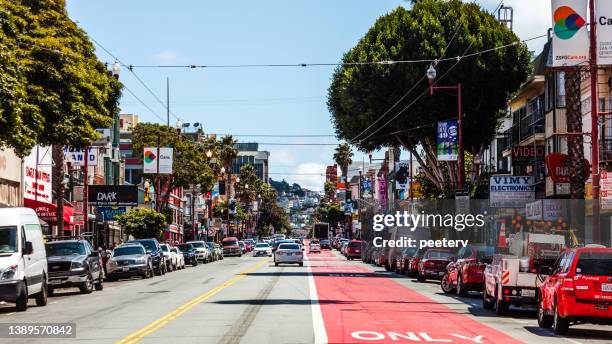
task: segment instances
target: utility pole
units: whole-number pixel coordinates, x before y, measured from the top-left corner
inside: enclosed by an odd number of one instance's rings
[[[591,105],[591,145],[592,167],[592,190],[593,194],[592,221],[593,240],[596,244],[600,242],[600,206],[599,201],[600,191],[599,168],[599,132],[598,100],[597,79],[598,75],[597,56],[597,42],[595,12],[595,0],[589,0],[590,14],[590,79]]]
[[[169,77],[167,77],[166,101],[167,101],[166,105],[167,119],[167,126],[170,127],[170,105],[169,84]]]

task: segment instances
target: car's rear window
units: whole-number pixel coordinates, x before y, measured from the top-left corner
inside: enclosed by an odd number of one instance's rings
[[[576,273],[579,274],[597,276],[608,276],[612,275],[612,252],[593,252],[585,251],[580,254],[578,262],[576,268]]]
[[[427,251],[424,257],[424,258],[429,259],[447,259],[453,257],[453,253],[448,251],[428,250],[430,251]]]
[[[281,250],[300,250],[300,246],[296,244],[281,244],[278,249]]]
[[[350,242],[348,246],[352,248],[360,248],[361,246],[361,242]]]

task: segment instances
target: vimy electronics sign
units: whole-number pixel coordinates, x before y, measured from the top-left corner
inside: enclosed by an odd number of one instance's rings
[[[528,201],[535,199],[535,195],[534,180],[532,176],[493,176],[490,180],[490,207],[524,207]]]
[[[92,185],[89,187],[88,198],[89,204],[97,206],[138,206],[138,191],[137,186],[125,185]]]

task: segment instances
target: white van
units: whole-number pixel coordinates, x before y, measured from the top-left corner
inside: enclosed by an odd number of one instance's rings
[[[0,208],[0,301],[15,302],[18,311],[23,311],[27,309],[28,298],[35,298],[37,306],[45,306],[47,302],[47,267],[46,254],[41,227],[37,216],[33,209],[26,208]]]

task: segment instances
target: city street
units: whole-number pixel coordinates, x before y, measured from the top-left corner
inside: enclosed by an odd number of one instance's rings
[[[78,295],[73,289],[59,290],[46,307],[36,307],[32,300],[28,312],[15,313],[12,306],[4,305],[0,310],[0,323],[25,323],[76,322],[77,339],[69,342],[106,343],[156,343],[179,342],[210,343],[299,343],[434,342],[469,343],[548,343],[552,340],[573,343],[610,343],[612,328],[603,326],[573,326],[567,338],[556,337],[551,331],[538,328],[534,312],[512,311],[510,316],[502,318],[482,309],[478,295],[466,298],[450,297],[442,294],[438,283],[419,283],[410,278],[389,273],[356,261],[348,261],[336,251],[324,251],[320,254],[308,254],[304,267],[290,266],[275,267],[269,258],[256,258],[249,255],[178,271],[148,280],[128,280],[105,284],[104,290],[88,295]],[[3,343],[64,343],[66,339],[34,339],[8,340],[3,338]]]

